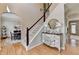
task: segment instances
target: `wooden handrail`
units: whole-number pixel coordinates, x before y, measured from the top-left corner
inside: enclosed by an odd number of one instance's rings
[[[52,4],[52,2],[44,12],[44,15],[39,18],[29,29],[29,30],[37,24],[45,15],[48,10]]]
[[[29,30],[35,26],[43,17],[43,16],[39,18],[40,19],[36,21],[29,29]]]
[[[27,47],[29,44],[29,31],[28,26],[26,32],[28,33],[26,34],[27,38]]]
[[[33,28],[44,16],[44,23],[45,21],[45,16],[46,12],[47,12],[52,4],[52,2],[45,11],[44,9],[44,13],[43,16],[40,17],[29,29],[28,26],[26,32],[28,33],[26,34],[27,40],[27,47],[29,44],[29,32],[31,28]]]

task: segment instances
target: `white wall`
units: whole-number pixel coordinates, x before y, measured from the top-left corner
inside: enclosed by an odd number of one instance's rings
[[[62,4],[58,4],[54,10],[52,11],[50,15],[47,19],[46,23],[51,19],[56,19],[60,21],[61,24],[62,22],[62,30],[63,36],[62,45],[62,49],[66,48],[65,47],[66,39],[66,30],[65,26],[66,28],[65,24],[64,11],[64,4],[60,3]]]
[[[49,11],[49,13],[53,12],[51,11],[55,9],[58,4],[59,3],[53,3],[50,8]]]
[[[10,36],[10,31],[11,33],[14,29],[14,25],[15,26],[18,24],[16,22],[6,21],[4,20],[2,24],[2,26],[6,26],[7,28],[7,35]],[[7,21],[7,18],[6,19]]]
[[[2,26],[6,26],[7,29],[7,35],[10,37],[11,35],[10,35],[10,32],[13,32],[14,28],[16,25],[20,25],[20,23],[19,22],[20,20],[18,16],[14,16],[10,14],[2,14]],[[19,20],[19,21],[18,21]]]

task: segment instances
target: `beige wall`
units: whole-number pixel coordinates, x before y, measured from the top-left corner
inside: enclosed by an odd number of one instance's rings
[[[43,4],[37,3],[39,4],[35,3],[37,4],[33,3],[22,3],[24,4],[21,3],[19,4],[8,4],[11,11],[15,13],[22,18],[22,23],[25,27],[25,24],[27,28],[27,26],[31,26],[35,21],[39,19],[40,16],[42,16],[42,11],[40,11],[40,8],[43,8]]]
[[[39,10],[43,8],[43,4],[39,3],[20,3],[16,4],[10,3],[12,4],[8,4],[9,7],[11,11],[15,13],[21,18],[22,32],[22,41],[21,42],[26,45],[25,42],[26,44],[26,28],[29,27],[37,21],[42,15],[42,12],[44,12]]]
[[[6,9],[6,4],[4,4],[0,3],[0,13],[4,12]]]

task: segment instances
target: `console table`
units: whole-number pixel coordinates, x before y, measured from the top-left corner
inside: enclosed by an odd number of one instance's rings
[[[51,47],[55,47],[58,48],[59,52],[61,47],[61,46],[60,42],[61,44],[62,34],[63,33],[52,33],[42,32],[42,39],[43,43],[44,43],[49,46]]]

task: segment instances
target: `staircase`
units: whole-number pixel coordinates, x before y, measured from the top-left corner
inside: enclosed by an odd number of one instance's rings
[[[31,30],[29,35],[30,35],[29,39],[31,40],[29,40],[30,42],[31,43],[33,39],[32,39],[41,27],[43,24],[44,23],[42,23],[38,25],[32,30]]]
[[[45,22],[40,22],[42,23],[37,24],[43,17],[40,18],[39,21],[38,20],[35,24],[34,23],[32,27],[28,28],[27,29],[27,43],[28,49],[34,48],[35,47],[43,43],[42,41],[42,37],[41,34],[44,30],[45,32],[45,27],[48,21],[53,18],[53,19],[56,18],[61,21],[59,22],[62,23],[63,26],[62,25],[62,34],[63,33],[65,33],[65,30],[64,31],[63,29],[66,29],[64,27],[65,26],[64,23],[64,4],[50,4],[48,8],[46,9],[48,10],[49,8],[50,12],[50,13],[46,19]],[[63,39],[63,42],[66,43],[64,41],[66,40]],[[65,34],[62,36],[65,37]],[[45,11],[45,15],[46,13],[47,11]],[[52,7],[52,8],[51,9],[51,7]],[[61,14],[61,12],[62,12],[62,13]],[[35,27],[35,25],[36,25],[36,26]],[[63,45],[64,45],[64,44],[63,44]]]
[[[35,28],[32,28],[29,35],[30,35],[29,39],[31,40],[28,41],[32,42],[32,39],[37,32],[41,27],[43,25],[43,21],[39,21],[41,22],[37,24],[33,27]],[[50,12],[49,12],[50,14],[52,9],[53,11],[57,5],[58,4],[52,4],[50,8],[49,7]],[[49,16],[49,15],[48,14],[48,16]]]

